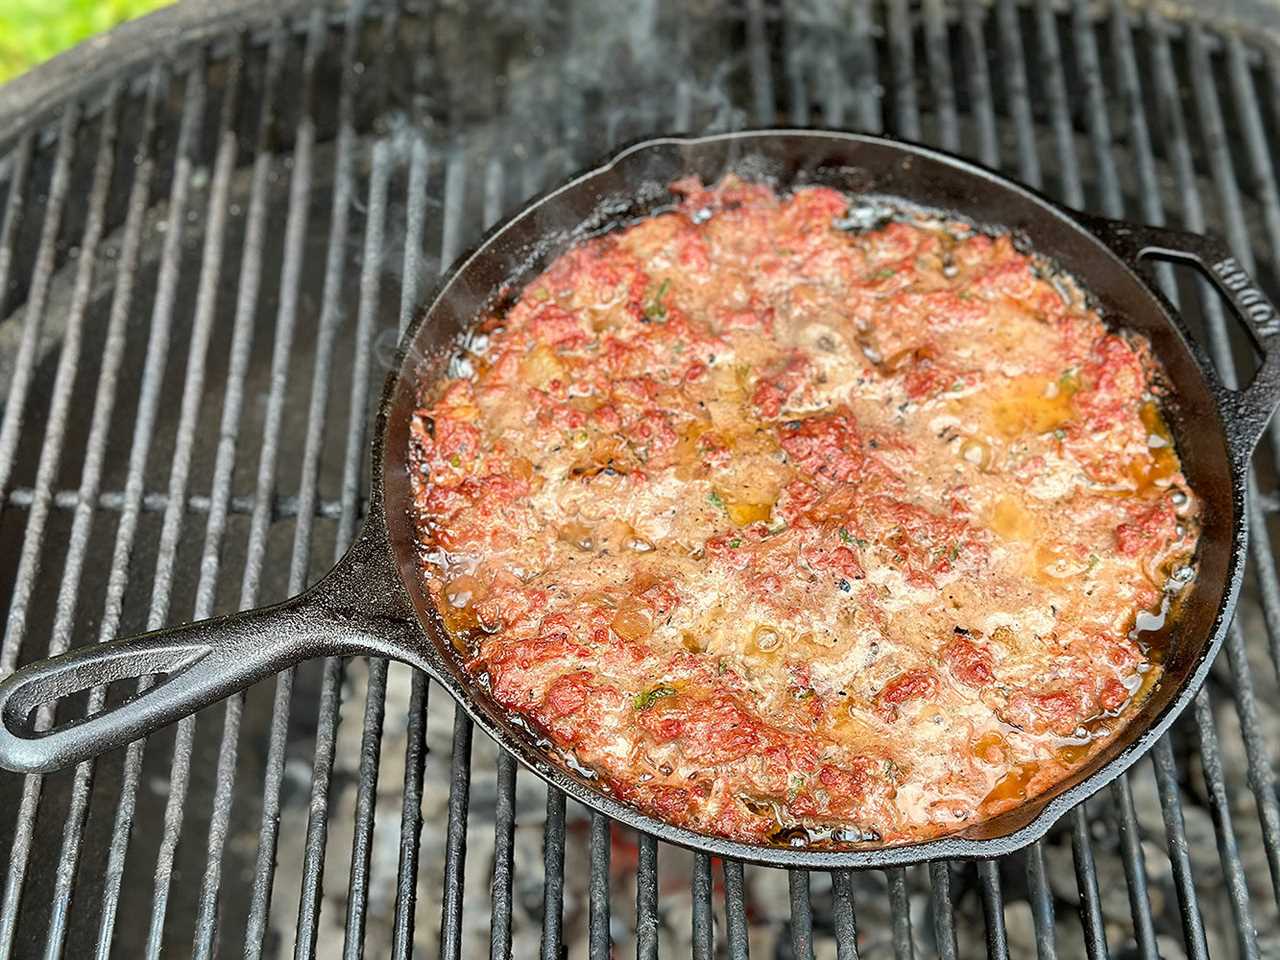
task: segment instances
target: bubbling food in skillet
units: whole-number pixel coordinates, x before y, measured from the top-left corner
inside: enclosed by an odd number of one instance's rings
[[[733,176],[710,188],[693,179],[673,184],[678,206],[569,249],[503,309],[486,316],[445,380],[428,388],[412,421],[410,461],[423,576],[467,672],[553,752],[624,802],[670,823],[739,841],[831,846],[914,841],[952,832],[1000,813],[1050,788],[1101,750],[1160,677],[1160,622],[1192,576],[1199,510],[1160,412],[1162,372],[1144,339],[1108,328],[1072,281],[1007,236],[913,211],[890,211],[820,186],[783,193]]]

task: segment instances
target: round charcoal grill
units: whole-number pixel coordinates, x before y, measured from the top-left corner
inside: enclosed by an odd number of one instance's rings
[[[319,576],[348,543],[364,508],[368,412],[399,333],[437,273],[505,211],[621,142],[647,134],[787,123],[881,131],[959,151],[1097,213],[1220,232],[1274,296],[1280,279],[1280,50],[1262,32],[1280,22],[1272,6],[1240,7],[1241,25],[1112,4],[866,0],[642,2],[318,4],[260,0],[209,13],[180,7],[137,22],[0,90],[0,592],[6,612],[0,671],[96,640],[279,599]],[[1280,592],[1275,563],[1279,426],[1254,457],[1251,563],[1239,615],[1210,681],[1188,713],[1147,759],[1024,852],[1003,860],[833,875],[744,867],[657,843],[577,807],[497,751],[421,674],[376,660],[314,662],[97,762],[42,777],[0,776],[0,848],[9,851],[0,904],[0,956],[637,957],[1257,957],[1280,954],[1280,809],[1272,763],[1280,747]],[[1256,360],[1214,293],[1193,275],[1168,267],[1161,280],[1198,329],[1228,382],[1246,381]],[[62,717],[128,696],[132,683],[59,702]]]

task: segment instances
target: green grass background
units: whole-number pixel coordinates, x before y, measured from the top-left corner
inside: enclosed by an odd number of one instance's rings
[[[172,0],[0,0],[0,84],[68,48],[123,21],[166,5]]]

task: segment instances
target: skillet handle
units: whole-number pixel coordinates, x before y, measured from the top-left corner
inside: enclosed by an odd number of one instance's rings
[[[399,598],[399,584],[384,551],[378,555],[376,531],[372,538],[364,534],[348,554],[313,588],[282,603],[110,642],[79,647],[57,657],[27,665],[0,682],[0,767],[20,773],[46,772],[71,765],[134,740],[242,690],[256,682],[312,657],[370,654],[404,660],[423,669],[417,623],[407,603]],[[167,675],[153,686],[141,682],[137,693],[118,705],[42,729],[44,722],[31,723],[33,711],[62,697],[115,681],[147,678],[157,674]]]
[[[1227,300],[1237,318],[1245,325],[1261,357],[1261,363],[1250,385],[1238,390],[1220,387],[1220,399],[1228,426],[1227,439],[1233,458],[1246,464],[1280,402],[1280,312],[1258,285],[1246,273],[1224,242],[1213,236],[1159,227],[1137,225],[1090,216],[1083,218],[1086,225],[1131,266],[1149,277],[1144,261],[1150,259],[1179,262],[1194,266]]]

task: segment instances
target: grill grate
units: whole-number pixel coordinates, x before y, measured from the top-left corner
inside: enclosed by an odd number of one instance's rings
[[[857,0],[748,0],[722,8],[672,3],[457,9],[405,1],[276,16],[268,4],[216,39],[174,47],[140,70],[2,127],[16,132],[0,152],[0,589],[8,598],[0,670],[86,642],[283,597],[315,579],[350,541],[365,508],[367,413],[392,348],[435,272],[521,199],[620,142],[649,132],[794,122],[883,131],[959,150],[1074,204],[1114,215],[1224,232],[1244,266],[1280,290],[1279,48],[1228,30],[1108,3]],[[362,957],[579,955],[822,956],[1258,957],[1280,949],[1280,807],[1272,761],[1280,735],[1280,589],[1275,560],[1280,425],[1272,425],[1253,475],[1251,570],[1237,623],[1196,706],[1144,761],[1017,858],[834,875],[763,870],[659,845],[579,808],[501,755],[422,675],[376,659],[310,663],[123,751],[48,777],[0,777],[0,846],[11,850],[0,907],[0,956]],[[1225,380],[1247,378],[1249,359],[1208,285],[1164,268],[1165,289],[1199,324]],[[60,709],[97,709],[119,694],[99,688]]]

